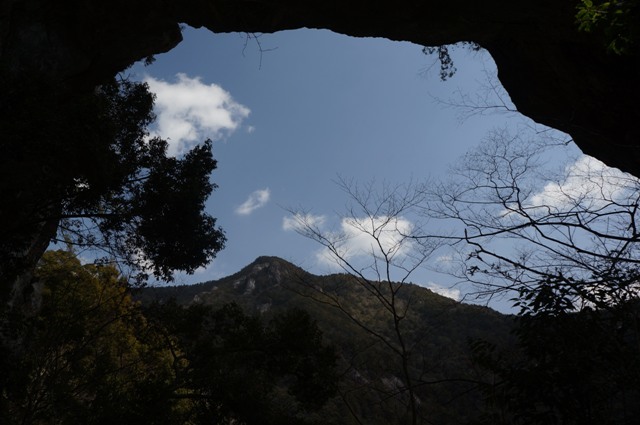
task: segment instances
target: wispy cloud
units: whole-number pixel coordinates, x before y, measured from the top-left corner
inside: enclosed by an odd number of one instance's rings
[[[443,296],[449,298],[459,301],[461,298],[461,290],[457,289],[446,287],[430,282],[426,287],[433,292]]]
[[[238,207],[236,209],[236,213],[240,215],[249,215],[257,209],[262,207],[267,204],[270,199],[270,192],[269,187],[261,190],[257,190],[250,194],[246,201]]]
[[[322,215],[315,215],[308,213],[296,213],[289,216],[284,216],[282,226],[283,230],[288,231],[295,231],[304,232],[305,228],[309,227],[321,229],[326,221],[326,217]]]
[[[148,76],[144,80],[149,86],[152,92],[156,94],[155,111],[157,118],[157,135],[168,140],[169,144],[169,154],[178,155],[185,152],[192,146],[208,138],[213,140],[220,139],[234,131],[249,114],[249,109],[235,101],[229,93],[216,84],[204,84],[199,77],[192,78],[182,73],[178,73],[174,83],[168,82]]]

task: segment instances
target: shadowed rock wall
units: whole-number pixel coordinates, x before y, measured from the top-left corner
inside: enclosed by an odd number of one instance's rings
[[[640,109],[636,102],[640,89],[638,81],[639,71],[637,58],[622,58],[606,53],[598,40],[577,31],[575,20],[575,3],[571,1],[515,1],[493,0],[479,2],[473,0],[451,1],[429,1],[401,0],[392,2],[355,0],[331,1],[195,1],[181,10],[180,20],[194,26],[204,26],[214,31],[256,31],[265,32],[302,27],[325,28],[353,36],[373,36],[413,42],[419,45],[437,45],[465,41],[473,41],[488,49],[497,63],[500,79],[521,112],[539,122],[569,133],[584,151],[612,165],[640,176],[640,141],[636,123],[640,117]]]
[[[455,1],[405,0],[200,0],[75,1],[55,2],[40,0],[5,0],[0,3],[0,71],[4,87],[15,87],[15,82],[33,78],[49,85],[62,96],[81,90],[87,90],[139,59],[169,50],[181,41],[178,22],[197,27],[204,26],[215,32],[268,32],[305,27],[322,28],[357,37],[373,36],[413,42],[419,45],[437,45],[462,41],[474,41],[490,51],[498,66],[500,80],[521,112],[539,122],[568,132],[582,149],[611,165],[640,176],[639,130],[640,108],[636,100],[640,94],[638,57],[619,57],[606,53],[601,44],[588,35],[578,32],[574,21],[575,5],[574,1],[464,0]]]

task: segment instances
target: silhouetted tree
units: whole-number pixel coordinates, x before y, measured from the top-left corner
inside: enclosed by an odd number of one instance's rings
[[[495,130],[479,148],[469,153],[455,169],[451,180],[434,186],[424,209],[425,214],[442,222],[439,227],[453,229],[445,234],[432,233],[424,238],[443,237],[456,247],[459,268],[450,270],[459,277],[477,285],[478,295],[490,297],[505,293],[523,300],[535,298],[543,288],[551,287],[561,295],[568,308],[579,309],[584,306],[603,308],[635,297],[640,249],[637,214],[640,204],[640,183],[636,178],[609,168],[594,159],[584,156],[567,166],[558,174],[544,167],[550,159],[566,153],[561,145],[552,145],[535,137],[529,138]]]
[[[209,261],[224,246],[225,238],[214,218],[204,212],[204,202],[216,186],[209,181],[209,175],[216,166],[209,141],[193,149],[180,159],[167,156],[167,142],[158,138],[149,138],[147,127],[153,120],[153,97],[146,84],[121,79],[104,84],[88,94],[79,94],[68,98],[57,95],[53,89],[40,88],[35,80],[32,86],[6,88],[0,110],[3,132],[0,189],[0,276],[3,298],[8,299],[10,291],[14,290],[13,300],[20,299],[30,277],[19,278],[33,268],[51,241],[57,239],[76,246],[102,249],[110,259],[117,258],[123,265],[170,280],[173,270],[192,271]]]
[[[515,333],[517,344],[510,350],[502,350],[484,342],[475,343],[477,361],[495,374],[495,380],[485,385],[488,403],[485,423],[518,424],[627,424],[637,422],[640,377],[638,319],[639,243],[637,222],[640,203],[640,182],[636,178],[606,167],[585,155],[563,169],[559,175],[552,172],[546,163],[563,151],[564,144],[547,143],[536,137],[530,139],[497,130],[478,148],[466,156],[450,181],[435,187],[425,209],[425,214],[442,220],[454,229],[444,237],[458,250],[457,275],[475,284],[482,298],[509,294],[519,311]]]
[[[442,183],[408,185],[400,194],[384,190],[381,195],[346,185],[346,190],[361,210],[349,210],[348,222],[371,238],[370,262],[360,268],[345,248],[349,233],[330,233],[319,228],[317,218],[301,212],[296,215],[300,232],[324,245],[351,276],[389,310],[394,323],[400,324],[410,308],[397,309],[401,285],[392,285],[391,272],[400,258],[411,259],[400,268],[410,272],[426,261],[427,248],[446,244],[453,249],[445,262],[454,275],[475,285],[475,296],[486,299],[508,295],[520,311],[515,335],[517,342],[512,352],[502,351],[486,343],[476,343],[476,356],[498,380],[484,383],[491,400],[489,420],[510,423],[631,423],[638,415],[631,400],[636,399],[640,376],[637,325],[640,240],[639,233],[640,182],[633,177],[609,168],[589,157],[581,157],[556,174],[547,165],[569,142],[559,139],[495,130],[479,148],[470,152],[454,170],[450,179]],[[358,324],[358,312],[334,294],[318,290],[316,298],[337,306]],[[410,211],[432,221],[430,226],[407,228],[397,224]],[[405,362],[416,353],[402,348],[403,335],[399,330],[397,341],[384,340]],[[403,392],[421,382],[410,375],[403,375]],[[385,230],[397,235],[389,245]],[[414,255],[399,256],[403,248]]]

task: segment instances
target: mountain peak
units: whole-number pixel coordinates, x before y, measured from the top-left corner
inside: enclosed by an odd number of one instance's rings
[[[287,301],[291,296],[289,287],[291,283],[309,279],[311,275],[302,269],[283,259],[273,256],[261,256],[233,275],[218,280],[205,283],[198,291],[191,292],[186,304],[196,303],[215,304],[234,301],[262,312],[269,310],[274,303],[279,305]]]
[[[284,279],[294,274],[307,274],[307,272],[291,263],[281,258],[273,256],[260,256],[250,264],[234,275],[234,287],[236,282],[241,281],[248,281],[258,279],[262,281],[268,281],[270,286],[280,285]]]
[[[278,265],[288,267],[297,267],[289,262],[279,257],[275,256],[259,256],[251,263],[247,267],[257,266],[262,265],[268,266],[269,265]]]

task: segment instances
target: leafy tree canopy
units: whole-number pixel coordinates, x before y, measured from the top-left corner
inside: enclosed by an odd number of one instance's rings
[[[141,312],[130,296],[127,285],[113,266],[82,265],[72,252],[51,250],[44,255],[35,273],[42,294],[40,311],[35,315],[2,317],[3,332],[10,329],[17,333],[8,355],[2,357],[0,378],[0,422],[4,424],[111,424],[160,423],[173,415],[170,403],[163,403],[170,393],[171,367],[169,352],[160,344],[161,340],[152,332]]]
[[[41,290],[41,308],[34,314],[27,315],[3,312],[0,316],[0,333],[13,335],[11,347],[0,355],[0,423],[9,425],[18,424],[179,424],[231,423],[254,424],[317,424],[316,412],[337,392],[336,349],[324,344],[316,322],[304,311],[295,309],[275,315],[269,322],[246,314],[234,303],[218,308],[198,304],[185,309],[173,302],[153,306],[146,310],[133,300],[127,283],[112,265],[83,264],[69,251],[48,251],[41,259],[34,276]]]
[[[597,34],[603,38],[607,50],[620,55],[632,54],[637,52],[638,46],[640,15],[640,6],[637,0],[581,0],[577,8],[576,19],[580,30]]]
[[[190,272],[211,260],[224,245],[225,237],[216,220],[204,211],[205,201],[216,187],[209,179],[209,175],[217,167],[211,151],[212,141],[206,141],[180,158],[168,156],[166,140],[149,137],[148,126],[155,118],[152,112],[154,97],[146,84],[120,79],[104,84],[92,92],[63,97],[51,90],[39,89],[37,82],[28,88],[6,88],[8,100],[1,105],[5,153],[1,162],[3,176],[0,191],[4,206],[0,208],[0,274],[8,281],[33,266],[51,240],[61,240],[73,245],[100,249],[111,259],[115,258],[145,274],[152,273],[160,278],[169,280],[174,270]]]

